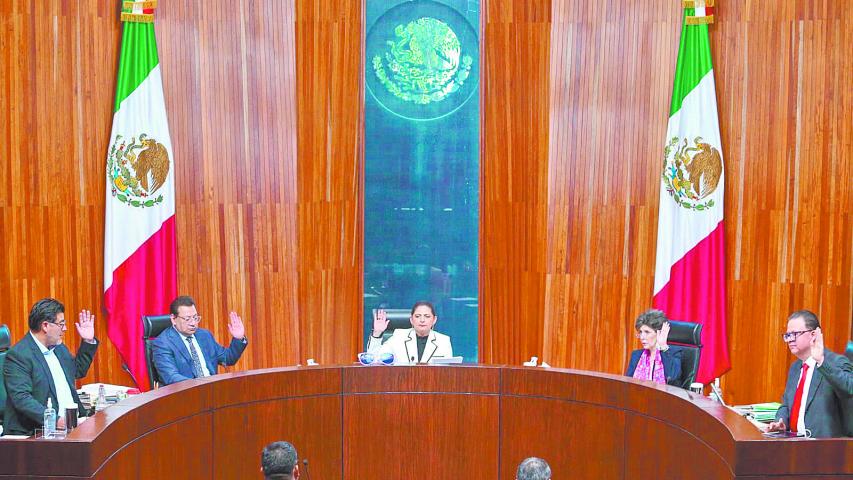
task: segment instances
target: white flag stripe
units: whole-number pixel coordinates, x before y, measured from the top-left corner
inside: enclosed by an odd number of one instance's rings
[[[118,226],[107,230],[104,255],[104,290],[108,289],[112,283],[113,271],[135,252],[139,247],[161,228],[162,223],[175,214],[174,195],[165,193],[173,191],[174,165],[170,165],[169,173],[163,185],[151,197],[155,198],[162,193],[164,197],[163,202],[150,207],[145,208],[146,215],[139,215],[141,209],[118,201],[106,201],[106,224]],[[110,142],[114,141],[117,135],[121,134],[128,145],[132,138],[144,133],[165,147],[171,163],[173,157],[162,87],[160,69],[159,65],[153,69],[145,80],[123,101],[114,116]],[[107,183],[108,196],[114,186],[108,177]],[[113,217],[120,221],[111,221]]]
[[[660,209],[659,218],[654,291],[655,295],[669,282],[671,266],[679,260],[712,232],[723,218],[724,180],[724,172],[715,191],[703,200],[714,200],[715,206],[707,210],[691,212],[689,217],[677,214],[680,207],[674,202],[662,180],[659,201]],[[712,69],[684,99],[680,110],[670,118],[666,138],[686,138],[692,141],[700,135],[707,143],[722,153],[713,74]],[[688,226],[679,222],[689,222]],[[666,244],[668,248],[659,248]],[[662,240],[669,238],[668,243]]]

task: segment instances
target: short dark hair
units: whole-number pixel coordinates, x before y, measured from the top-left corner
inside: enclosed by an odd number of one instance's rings
[[[816,314],[809,310],[799,310],[792,313],[788,316],[788,322],[800,316],[804,321],[806,329],[810,330],[814,330],[821,327],[820,326],[819,320]]]
[[[429,308],[433,316],[436,316],[435,309],[432,303],[427,301],[418,301],[412,307],[410,315],[414,315],[416,309],[421,306],[425,306]]]
[[[28,319],[28,325],[30,330],[34,332],[40,330],[41,323],[46,321],[50,323],[55,323],[58,313],[64,313],[65,309],[64,305],[56,299],[50,298],[45,298],[38,301],[32,306]]]
[[[287,441],[276,441],[265,446],[261,454],[261,462],[262,470],[266,478],[284,479],[287,480],[291,479],[297,463],[297,453],[295,447]]]
[[[635,322],[635,329],[638,330],[643,326],[647,326],[656,331],[660,331],[665,323],[669,321],[664,312],[657,309],[649,309],[639,315]]]
[[[184,295],[176,297],[171,303],[169,308],[172,316],[178,316],[178,307],[190,307],[195,305],[194,300],[189,296]]]
[[[517,480],[547,480],[551,479],[552,473],[550,467],[546,461],[537,457],[530,457],[523,460],[518,466],[516,476]]]

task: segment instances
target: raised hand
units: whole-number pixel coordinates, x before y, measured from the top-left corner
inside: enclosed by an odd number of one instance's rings
[[[664,351],[667,347],[667,343],[668,335],[670,331],[670,324],[668,321],[663,324],[662,329],[657,332],[657,348]]]
[[[824,342],[822,332],[820,328],[818,328],[814,331],[814,335],[811,342],[811,355],[815,360],[818,365],[822,365],[824,358]]]
[[[242,340],[245,336],[245,328],[241,318],[233,311],[229,313],[229,317],[228,330],[232,337],[238,340]]]
[[[384,309],[379,309],[375,312],[374,317],[373,331],[372,335],[379,338],[386,329],[390,321],[387,319],[387,315]]]
[[[87,342],[93,342],[95,334],[94,323],[94,316],[89,310],[82,310],[79,314],[79,320],[75,324],[78,333],[83,340]]]

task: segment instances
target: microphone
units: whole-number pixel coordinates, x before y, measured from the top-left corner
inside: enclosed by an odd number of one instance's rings
[[[416,363],[415,357],[413,356],[410,357],[410,362],[412,363]]]
[[[310,476],[308,466],[308,459],[304,457],[302,461],[305,473],[305,478],[306,480],[310,480]]]

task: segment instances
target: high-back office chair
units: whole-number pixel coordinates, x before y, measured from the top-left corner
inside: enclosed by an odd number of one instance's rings
[[[7,397],[3,375],[3,368],[7,351],[11,346],[11,336],[10,331],[7,325],[0,325],[0,425],[3,424],[4,411]]]
[[[388,326],[383,334],[383,342],[387,340],[392,335],[396,329],[407,329],[412,327],[410,319],[411,315],[411,309],[385,309],[386,317],[389,321]],[[368,326],[368,335],[372,335],[372,326],[373,324],[372,319]],[[375,317],[377,309],[373,309],[372,313]]]
[[[702,324],[690,322],[670,320],[670,331],[667,340],[667,344],[674,344],[684,348],[682,355],[682,366],[681,387],[687,389],[695,380],[698,370],[702,346],[701,340]]]
[[[143,331],[143,338],[146,362],[149,380],[151,388],[160,383],[160,379],[155,368],[153,360],[153,342],[164,330],[172,325],[170,315],[142,315]]]

